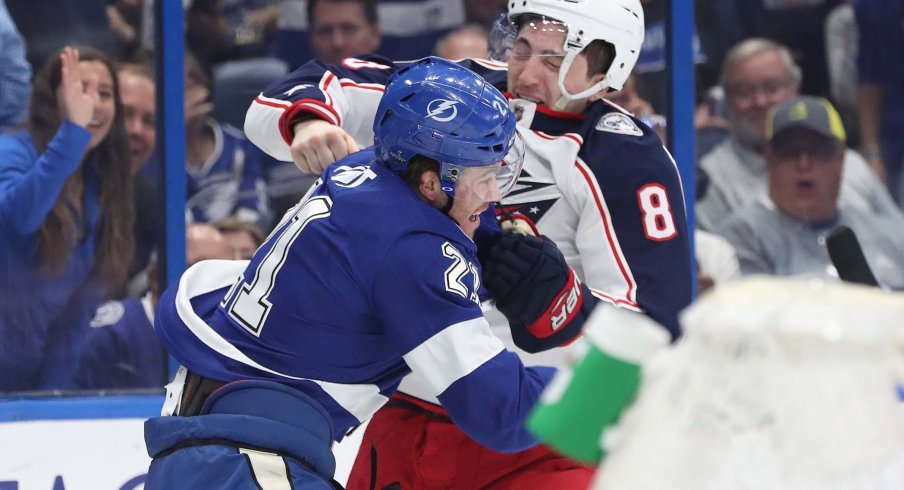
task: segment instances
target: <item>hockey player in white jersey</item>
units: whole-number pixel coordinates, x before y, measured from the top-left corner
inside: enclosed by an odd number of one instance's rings
[[[679,334],[677,314],[691,299],[691,267],[682,189],[676,165],[654,132],[632,115],[601,98],[607,90],[620,88],[635,64],[643,38],[643,12],[638,0],[529,0],[510,3],[508,15],[512,27],[508,63],[466,59],[457,62],[476,71],[506,93],[527,147],[524,169],[513,191],[500,201],[498,212],[532,220],[540,232],[556,242],[568,261],[596,299],[645,314],[664,326],[675,339]],[[442,408],[420,388],[423,382],[409,375],[398,396],[370,422],[348,488],[379,488],[397,481],[406,489],[437,485],[458,488],[488,486],[520,488],[586,488],[592,471],[572,464],[539,447],[516,455],[503,455],[480,447],[445,419]],[[294,160],[301,170],[317,172],[336,159],[371,142],[370,122],[387,77],[407,65],[376,57],[346,60],[339,66],[310,62],[270,86],[255,100],[247,115],[245,129],[250,139],[277,159]],[[531,338],[531,331],[515,329],[521,336],[518,346],[532,352],[549,347],[542,337]],[[509,326],[501,315],[489,313],[496,334],[509,342]],[[545,353],[545,360],[564,362],[565,354],[559,349]],[[525,361],[536,361],[531,355],[521,352]]]

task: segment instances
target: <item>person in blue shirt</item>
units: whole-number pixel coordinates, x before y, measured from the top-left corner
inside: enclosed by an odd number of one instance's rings
[[[483,283],[502,310],[530,310],[519,288],[529,285],[531,303],[546,309],[563,287],[574,274],[553,242],[530,236],[498,234],[491,204],[513,188],[523,161],[523,142],[515,130],[515,117],[501,92],[471,71],[440,58],[424,58],[391,77],[373,120],[375,145],[333,164],[297,206],[290,211],[250,261],[202,261],[186,271],[178,285],[163,294],[155,321],[156,330],[171,353],[183,366],[167,394],[163,415],[145,422],[145,438],[152,461],[145,488],[254,488],[252,481],[280,482],[286,488],[330,488],[335,464],[329,445],[375,413],[389,399],[407,373],[419,372],[459,427],[486,446],[510,453],[538,444],[524,427],[525,417],[556,370],[546,367],[527,367],[492,334],[480,306]],[[579,334],[567,324],[542,333],[562,343],[572,340]],[[474,238],[490,247],[482,259],[490,267],[483,272]],[[560,278],[556,287],[545,287],[548,277]]]
[[[104,298],[123,293],[134,249],[131,174],[115,70],[108,57],[92,49],[67,47],[52,57],[34,79],[28,130],[0,136],[0,252],[0,391],[69,387],[84,331],[72,326]]]

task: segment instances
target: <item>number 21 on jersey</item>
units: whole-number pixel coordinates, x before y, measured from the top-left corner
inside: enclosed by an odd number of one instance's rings
[[[308,200],[297,209],[292,217],[285,221],[281,232],[268,238],[273,245],[256,269],[252,280],[248,283],[241,278],[232,286],[221,304],[224,308],[231,304],[227,310],[229,316],[251,333],[259,337],[263,328],[272,305],[268,299],[291,246],[308,224],[314,220],[330,217],[332,202],[328,196],[318,196]]]

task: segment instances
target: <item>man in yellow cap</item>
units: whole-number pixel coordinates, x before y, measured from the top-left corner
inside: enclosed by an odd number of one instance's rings
[[[904,289],[904,233],[897,220],[863,211],[838,200],[844,168],[845,134],[840,117],[832,105],[823,98],[801,96],[790,99],[775,107],[767,117],[766,136],[768,142],[765,154],[768,174],[768,196],[734,213],[717,231],[729,240],[736,249],[742,274],[804,275],[809,276],[837,277],[837,272],[831,264],[826,248],[826,238],[838,226],[848,226],[856,232],[871,267],[882,285],[892,289]]]

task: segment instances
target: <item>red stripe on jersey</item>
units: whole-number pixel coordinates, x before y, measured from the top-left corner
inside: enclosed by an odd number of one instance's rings
[[[288,102],[264,98],[260,95],[255,98],[255,102],[259,104],[273,107],[281,109],[286,109],[292,105]]]
[[[579,160],[575,160],[575,165],[586,181],[592,194],[602,220],[606,231],[606,238],[624,280],[627,285],[627,290],[625,294],[628,304],[636,306],[636,303],[629,298],[633,297],[635,286],[629,275],[616,246],[611,231],[611,226],[606,215],[596,180]]]
[[[333,99],[329,93],[329,86],[336,77],[334,73],[327,71],[321,79],[319,87],[325,98],[325,102],[328,107],[332,108],[334,105]],[[337,112],[334,109],[333,112]]]
[[[384,92],[385,88],[384,86],[377,84],[364,84],[355,82],[349,79],[340,79],[340,87],[350,87],[380,92]]]
[[[592,295],[600,299],[611,303],[620,305],[625,306],[629,309],[635,310],[639,312],[643,310],[635,303],[624,299],[614,297],[600,290],[594,289],[588,287]]]
[[[576,142],[580,147],[583,143],[582,137],[578,134],[574,133],[566,133],[562,135],[558,136],[553,136],[542,132],[537,130],[531,130],[536,134],[542,138],[549,140],[554,140],[563,137],[568,138]]]
[[[291,146],[294,135],[294,121],[300,113],[308,113],[338,126],[341,121],[338,114],[330,107],[315,99],[302,99],[295,102],[287,108],[282,106],[276,106],[283,108],[284,112],[280,117],[278,123],[280,133],[286,143]]]

